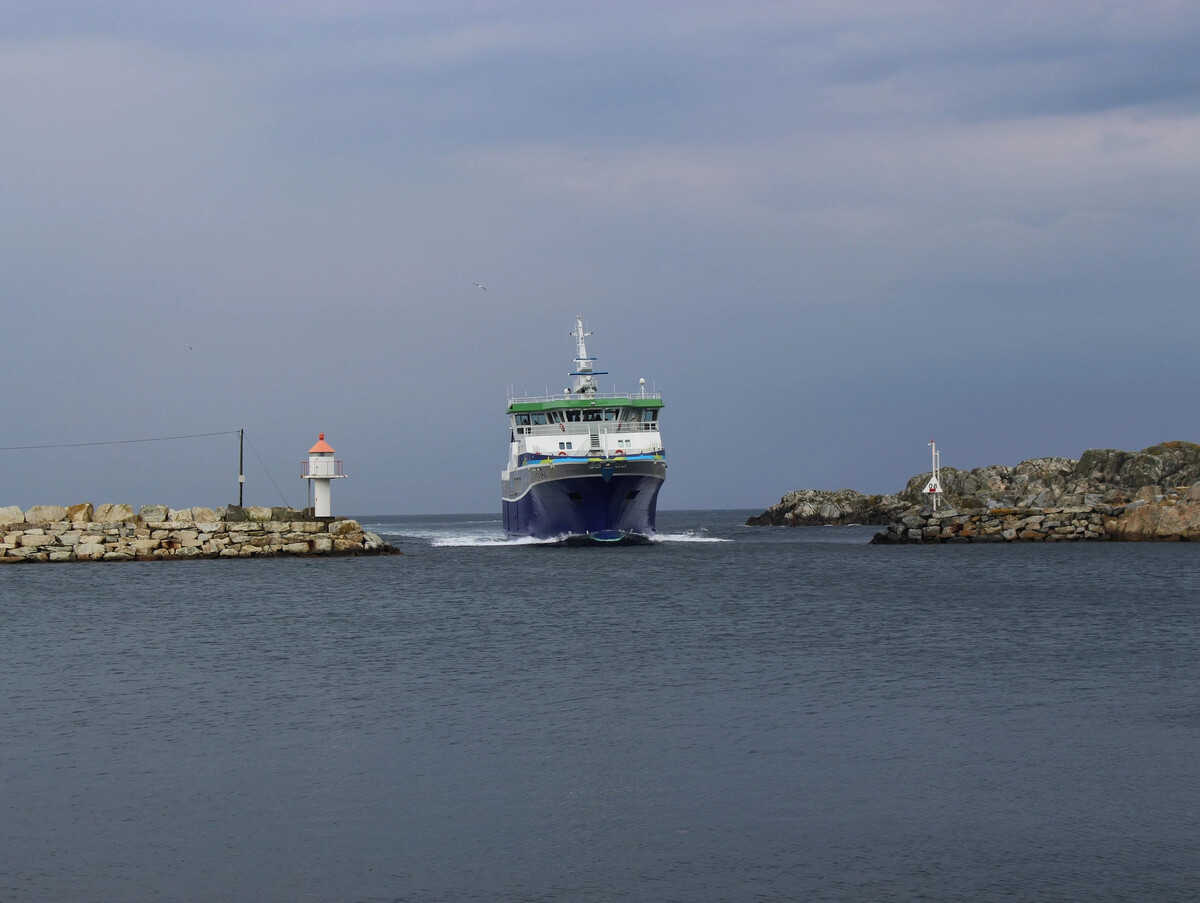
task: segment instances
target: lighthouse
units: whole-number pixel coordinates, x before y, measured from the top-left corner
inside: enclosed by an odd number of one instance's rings
[[[313,512],[317,518],[331,517],[331,480],[347,477],[343,472],[343,462],[334,459],[334,450],[325,440],[325,433],[319,433],[318,442],[309,450],[309,458],[302,466],[302,478],[309,480],[312,488]]]

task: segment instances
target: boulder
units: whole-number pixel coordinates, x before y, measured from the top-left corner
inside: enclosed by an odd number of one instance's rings
[[[97,523],[115,523],[136,521],[137,517],[130,505],[123,503],[103,504],[96,508],[92,520]]]
[[[1073,473],[1077,460],[1061,457],[1044,457],[1023,461],[1013,469],[1013,477],[1025,475],[1032,480],[1036,480],[1044,482],[1049,478],[1057,476],[1064,480]]]
[[[54,523],[63,521],[67,519],[67,509],[61,506],[43,505],[32,507],[26,511],[24,516],[25,522],[30,524],[41,523]]]
[[[17,506],[8,506],[0,508],[0,526],[5,526],[25,523],[25,516],[23,510]]]
[[[185,523],[194,521],[193,513],[193,509],[189,508],[183,509],[170,509],[168,512],[168,520],[172,522],[181,522]]]
[[[190,521],[196,523],[204,522],[208,523],[215,522],[219,520],[218,514],[211,508],[197,507],[190,508],[191,514]]]
[[[330,524],[328,532],[335,537],[345,536],[351,534],[357,534],[362,532],[362,527],[357,521],[350,519],[345,519],[336,521]]]
[[[1200,479],[1200,446],[1190,442],[1170,441],[1146,448],[1137,453],[1110,449],[1093,449],[1085,452],[1075,467],[1074,476],[1090,483],[1114,486],[1135,490],[1148,485],[1189,485]]]
[[[1133,502],[1156,503],[1162,499],[1162,491],[1156,485],[1146,485],[1139,489],[1134,495]]]
[[[170,510],[168,506],[162,505],[144,505],[139,510],[139,516],[144,523],[160,523],[168,520],[170,515]]]
[[[1200,499],[1191,499],[1186,498],[1173,504],[1147,504],[1130,507],[1123,518],[1117,521],[1116,538],[1128,541],[1200,540]]]
[[[90,503],[82,503],[67,507],[66,520],[75,523],[81,523],[92,522],[94,515],[94,506]]]

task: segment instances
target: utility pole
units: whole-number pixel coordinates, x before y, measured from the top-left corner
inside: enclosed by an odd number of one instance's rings
[[[239,499],[238,504],[239,508],[243,506],[243,492],[245,479],[244,472],[244,429],[239,429],[239,475],[238,479],[239,487]]]
[[[937,449],[935,441],[931,439],[928,443],[932,450],[932,463],[931,478],[924,488],[924,493],[931,495],[933,502],[933,511],[936,512],[937,508],[938,497],[942,492],[940,481],[940,454]]]

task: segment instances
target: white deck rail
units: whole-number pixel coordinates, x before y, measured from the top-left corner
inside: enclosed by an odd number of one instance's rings
[[[523,403],[538,403],[572,401],[581,398],[586,398],[591,402],[595,402],[597,407],[601,407],[605,401],[624,401],[642,399],[661,399],[661,393],[655,392],[619,394],[597,394],[593,396],[568,394],[561,394],[545,396],[535,396],[509,397],[508,404]]]
[[[658,432],[658,422],[626,421],[592,421],[590,422],[571,422],[563,424],[554,424],[522,426],[515,427],[516,435],[527,437],[537,437],[556,436],[575,439],[593,434],[592,427],[599,427],[596,433],[600,435],[609,435],[621,437],[632,436],[646,432]]]

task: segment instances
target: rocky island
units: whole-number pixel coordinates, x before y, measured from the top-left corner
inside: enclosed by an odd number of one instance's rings
[[[942,493],[936,513],[923,491],[932,473],[914,475],[901,492],[890,495],[867,495],[851,490],[804,490],[786,493],[779,503],[746,521],[751,526],[796,526],[838,524],[875,524],[887,527],[875,536],[872,543],[927,543],[1065,541],[1200,541],[1200,445],[1172,440],[1135,452],[1106,449],[1087,450],[1079,459],[1052,457],[1026,460],[1013,467],[996,464],[967,471],[940,467]]]
[[[172,509],[162,505],[144,505],[136,512],[127,504],[94,505],[87,503],[67,507],[39,505],[24,511],[16,506],[0,507],[0,563],[94,561],[162,560],[296,556],[397,555],[399,551],[350,518],[315,518],[304,512],[283,508],[229,506],[217,509],[202,508]]]

